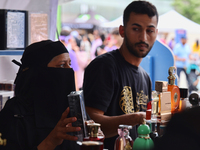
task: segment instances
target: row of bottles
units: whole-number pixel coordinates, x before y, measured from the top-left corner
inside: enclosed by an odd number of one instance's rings
[[[155,84],[155,91],[152,91],[152,100],[151,105],[152,103],[152,108],[151,113],[152,113],[151,117],[153,118],[150,118],[158,121],[156,122],[168,122],[174,114],[183,110],[186,108],[186,99],[188,95],[188,89],[184,88],[179,88],[175,83],[175,78],[176,80],[175,73],[174,73],[176,68],[173,66],[171,67],[170,67],[168,71],[169,75],[168,78],[168,82],[166,81],[156,81]]]
[[[153,148],[154,147],[154,143],[150,136],[151,132],[152,133],[150,128],[149,125],[146,124],[145,119],[143,123],[144,124],[139,125],[138,130],[137,128],[138,136],[134,142],[131,137],[129,135],[129,130],[132,129],[132,126],[128,125],[119,125],[118,132],[119,136],[117,138],[115,142],[114,149],[115,150],[149,150]]]
[[[169,75],[168,78],[168,82],[166,81],[156,81],[155,84],[155,91],[152,91],[152,101],[147,104],[146,116],[147,124],[149,124],[149,125],[151,129],[150,137],[151,137],[153,141],[157,138],[162,136],[164,134],[164,130],[168,122],[175,113],[183,111],[187,106],[188,100],[188,89],[186,88],[179,88],[175,83],[175,78],[176,80],[175,73],[174,73],[176,69],[173,65],[172,67],[170,67],[168,71]],[[192,94],[189,98],[191,102],[193,98],[195,104],[197,98],[197,94]]]

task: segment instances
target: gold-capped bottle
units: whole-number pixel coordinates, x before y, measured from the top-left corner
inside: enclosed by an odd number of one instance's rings
[[[103,143],[104,141],[105,137],[103,133],[100,129],[101,124],[97,123],[89,123],[87,124],[89,135],[89,137],[86,137],[82,140],[85,141],[98,141]],[[100,150],[103,150],[103,146],[105,146],[103,144],[100,146]]]
[[[175,84],[175,80],[176,78],[174,72],[177,69],[173,66],[169,68],[168,73],[169,73],[168,80],[168,91],[172,92],[171,93],[171,111],[172,115],[177,112],[178,112],[179,108],[180,98],[180,91],[178,86],[176,85]]]

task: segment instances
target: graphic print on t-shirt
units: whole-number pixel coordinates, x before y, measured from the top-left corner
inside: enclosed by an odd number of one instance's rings
[[[124,86],[123,90],[122,90],[119,102],[119,105],[121,109],[125,114],[129,114],[134,112],[133,98],[132,91],[131,87],[127,86]],[[136,108],[135,112],[137,112],[143,110],[143,111],[146,110],[147,100],[148,100],[148,96],[144,94],[144,93],[143,89],[141,92],[137,93],[136,99],[135,110]]]
[[[142,89],[140,93],[137,92],[136,101],[136,107],[135,105],[136,112],[141,111],[141,110],[146,111],[146,107],[148,98],[148,95],[145,95],[143,90]]]
[[[123,90],[122,90],[120,98],[119,103],[121,109],[125,114],[129,114],[134,112],[134,108],[133,101],[132,91],[131,87],[127,86],[124,86]]]

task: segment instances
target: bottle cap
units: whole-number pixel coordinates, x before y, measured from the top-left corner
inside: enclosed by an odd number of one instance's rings
[[[168,73],[169,74],[168,79],[168,84],[171,85],[175,85],[175,80],[176,78],[174,72],[174,71],[177,69],[173,66],[169,68]]]
[[[119,128],[122,129],[128,129],[128,130],[132,129],[132,126],[130,125],[119,125]]]
[[[199,106],[199,103],[200,99],[198,93],[192,93],[191,95],[190,93],[189,100],[189,101],[192,105],[193,106]]]
[[[186,88],[179,88],[180,90],[180,97],[183,98],[187,98],[188,96],[188,89]]]

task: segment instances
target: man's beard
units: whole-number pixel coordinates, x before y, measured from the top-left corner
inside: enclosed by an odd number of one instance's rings
[[[141,42],[133,44],[131,44],[131,43],[128,39],[126,35],[125,34],[124,38],[126,45],[127,48],[130,53],[139,58],[144,58],[150,51],[152,47],[153,46],[148,46],[150,45],[144,42]],[[145,44],[147,46],[148,50],[146,53],[141,53],[136,50],[136,46],[140,44]]]

